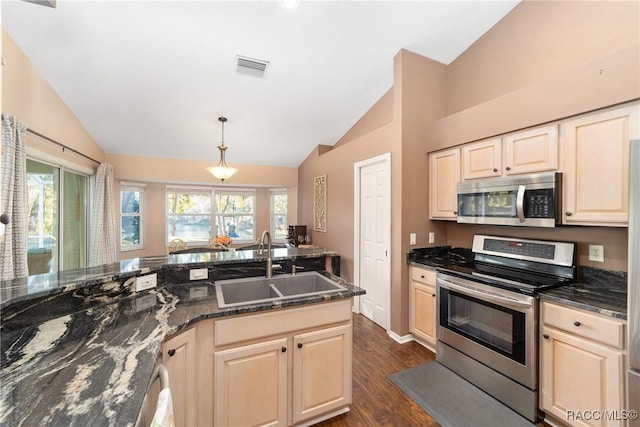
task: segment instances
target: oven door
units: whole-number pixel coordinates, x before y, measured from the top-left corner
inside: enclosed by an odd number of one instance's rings
[[[537,305],[534,297],[508,291],[481,283],[444,274],[438,272],[437,281],[438,314],[437,335],[438,340],[533,390],[537,389]]]

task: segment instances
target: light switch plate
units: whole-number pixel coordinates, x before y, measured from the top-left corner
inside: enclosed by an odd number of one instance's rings
[[[190,272],[190,280],[200,280],[207,279],[208,277],[208,269],[206,268],[202,268],[200,269],[191,269]]]
[[[416,233],[410,233],[410,245],[415,245],[417,241],[417,237]]]
[[[433,232],[429,232],[428,235],[428,243],[430,243],[430,244],[435,242],[435,233]]]
[[[157,273],[141,276],[136,277],[136,292],[138,292],[156,287],[157,285]]]

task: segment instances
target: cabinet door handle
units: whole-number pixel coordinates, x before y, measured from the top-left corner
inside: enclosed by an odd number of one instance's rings
[[[511,169],[510,165],[509,167],[508,165],[506,168],[507,171],[510,171]]]
[[[498,170],[497,168],[493,168],[493,172],[495,173],[499,171]]]
[[[458,214],[458,211],[453,211],[453,214],[456,215]]]
[[[572,212],[566,212],[565,215],[567,216],[571,216],[572,214]]]
[[[167,350],[169,351],[167,352],[170,357],[175,355],[176,350],[174,349],[169,349],[171,350]]]
[[[297,346],[299,349],[303,347],[303,344],[302,343],[298,343]]]
[[[432,294],[432,297],[436,297],[436,294]]]
[[[543,334],[543,338],[545,339],[549,339],[549,335],[547,334]]]
[[[423,275],[419,276],[423,279],[426,277]]]
[[[283,346],[281,349],[281,350],[283,353],[286,352],[287,348]]]
[[[581,322],[576,320],[576,321],[573,322],[574,325],[578,327],[579,326],[581,325]]]

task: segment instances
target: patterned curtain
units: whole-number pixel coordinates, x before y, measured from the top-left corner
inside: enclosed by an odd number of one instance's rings
[[[101,163],[97,169],[91,211],[91,230],[90,234],[91,244],[89,256],[89,265],[100,265],[116,262],[116,246],[115,207],[113,189],[114,184],[113,173],[113,166],[106,163]]]
[[[7,215],[9,219],[9,224],[0,226],[0,281],[28,276],[27,247],[28,200],[26,174],[26,126],[18,118],[2,114],[2,145],[0,191],[2,213]]]

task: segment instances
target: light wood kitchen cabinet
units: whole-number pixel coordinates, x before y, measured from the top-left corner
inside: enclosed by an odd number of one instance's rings
[[[557,124],[516,132],[496,138],[465,144],[461,147],[462,159],[462,179],[467,180],[552,171],[558,170],[558,143]]]
[[[435,349],[436,311],[436,272],[423,268],[412,266],[410,268],[410,307],[409,311],[410,321],[410,331],[418,341],[428,345],[431,349]]]
[[[624,408],[625,356],[624,340],[625,332],[625,321],[550,302],[543,301],[541,306],[540,387],[540,408],[548,414],[564,423],[579,426],[622,426],[624,421],[604,417],[587,419],[570,415],[578,413],[593,413],[593,411],[616,411],[619,415]]]
[[[167,369],[169,376],[169,383],[172,397],[174,417],[176,427],[197,425],[197,396],[196,389],[197,367],[196,361],[197,357],[196,338],[195,329],[191,328],[171,338],[164,343],[163,350],[163,362]]]
[[[213,417],[215,426],[246,425],[291,425],[346,411],[351,402],[352,352],[352,322],[351,299],[310,306],[223,319],[214,322],[213,375]]]
[[[563,205],[564,209],[563,224],[578,225],[623,226],[628,225],[629,159],[629,141],[640,137],[639,103],[634,104],[569,119],[561,123],[563,139]]]
[[[214,413],[216,426],[285,426],[287,422],[287,357],[288,343],[286,337],[259,343],[215,352],[214,385]]]
[[[462,167],[462,180],[468,180],[502,176],[502,142],[500,138],[493,138],[495,139],[486,140],[465,144],[461,147]]]
[[[457,184],[460,180],[460,147],[455,148],[432,153],[429,154],[430,182],[429,186],[430,190],[430,219],[441,219],[456,220],[457,216]]]
[[[558,170],[559,164],[558,135],[558,124],[552,124],[547,126],[521,131],[506,135],[502,139],[503,144],[504,162],[503,175],[514,175]]]
[[[352,328],[350,324],[297,335],[293,337],[293,424],[311,419],[338,407],[344,407],[351,402],[351,392]]]

